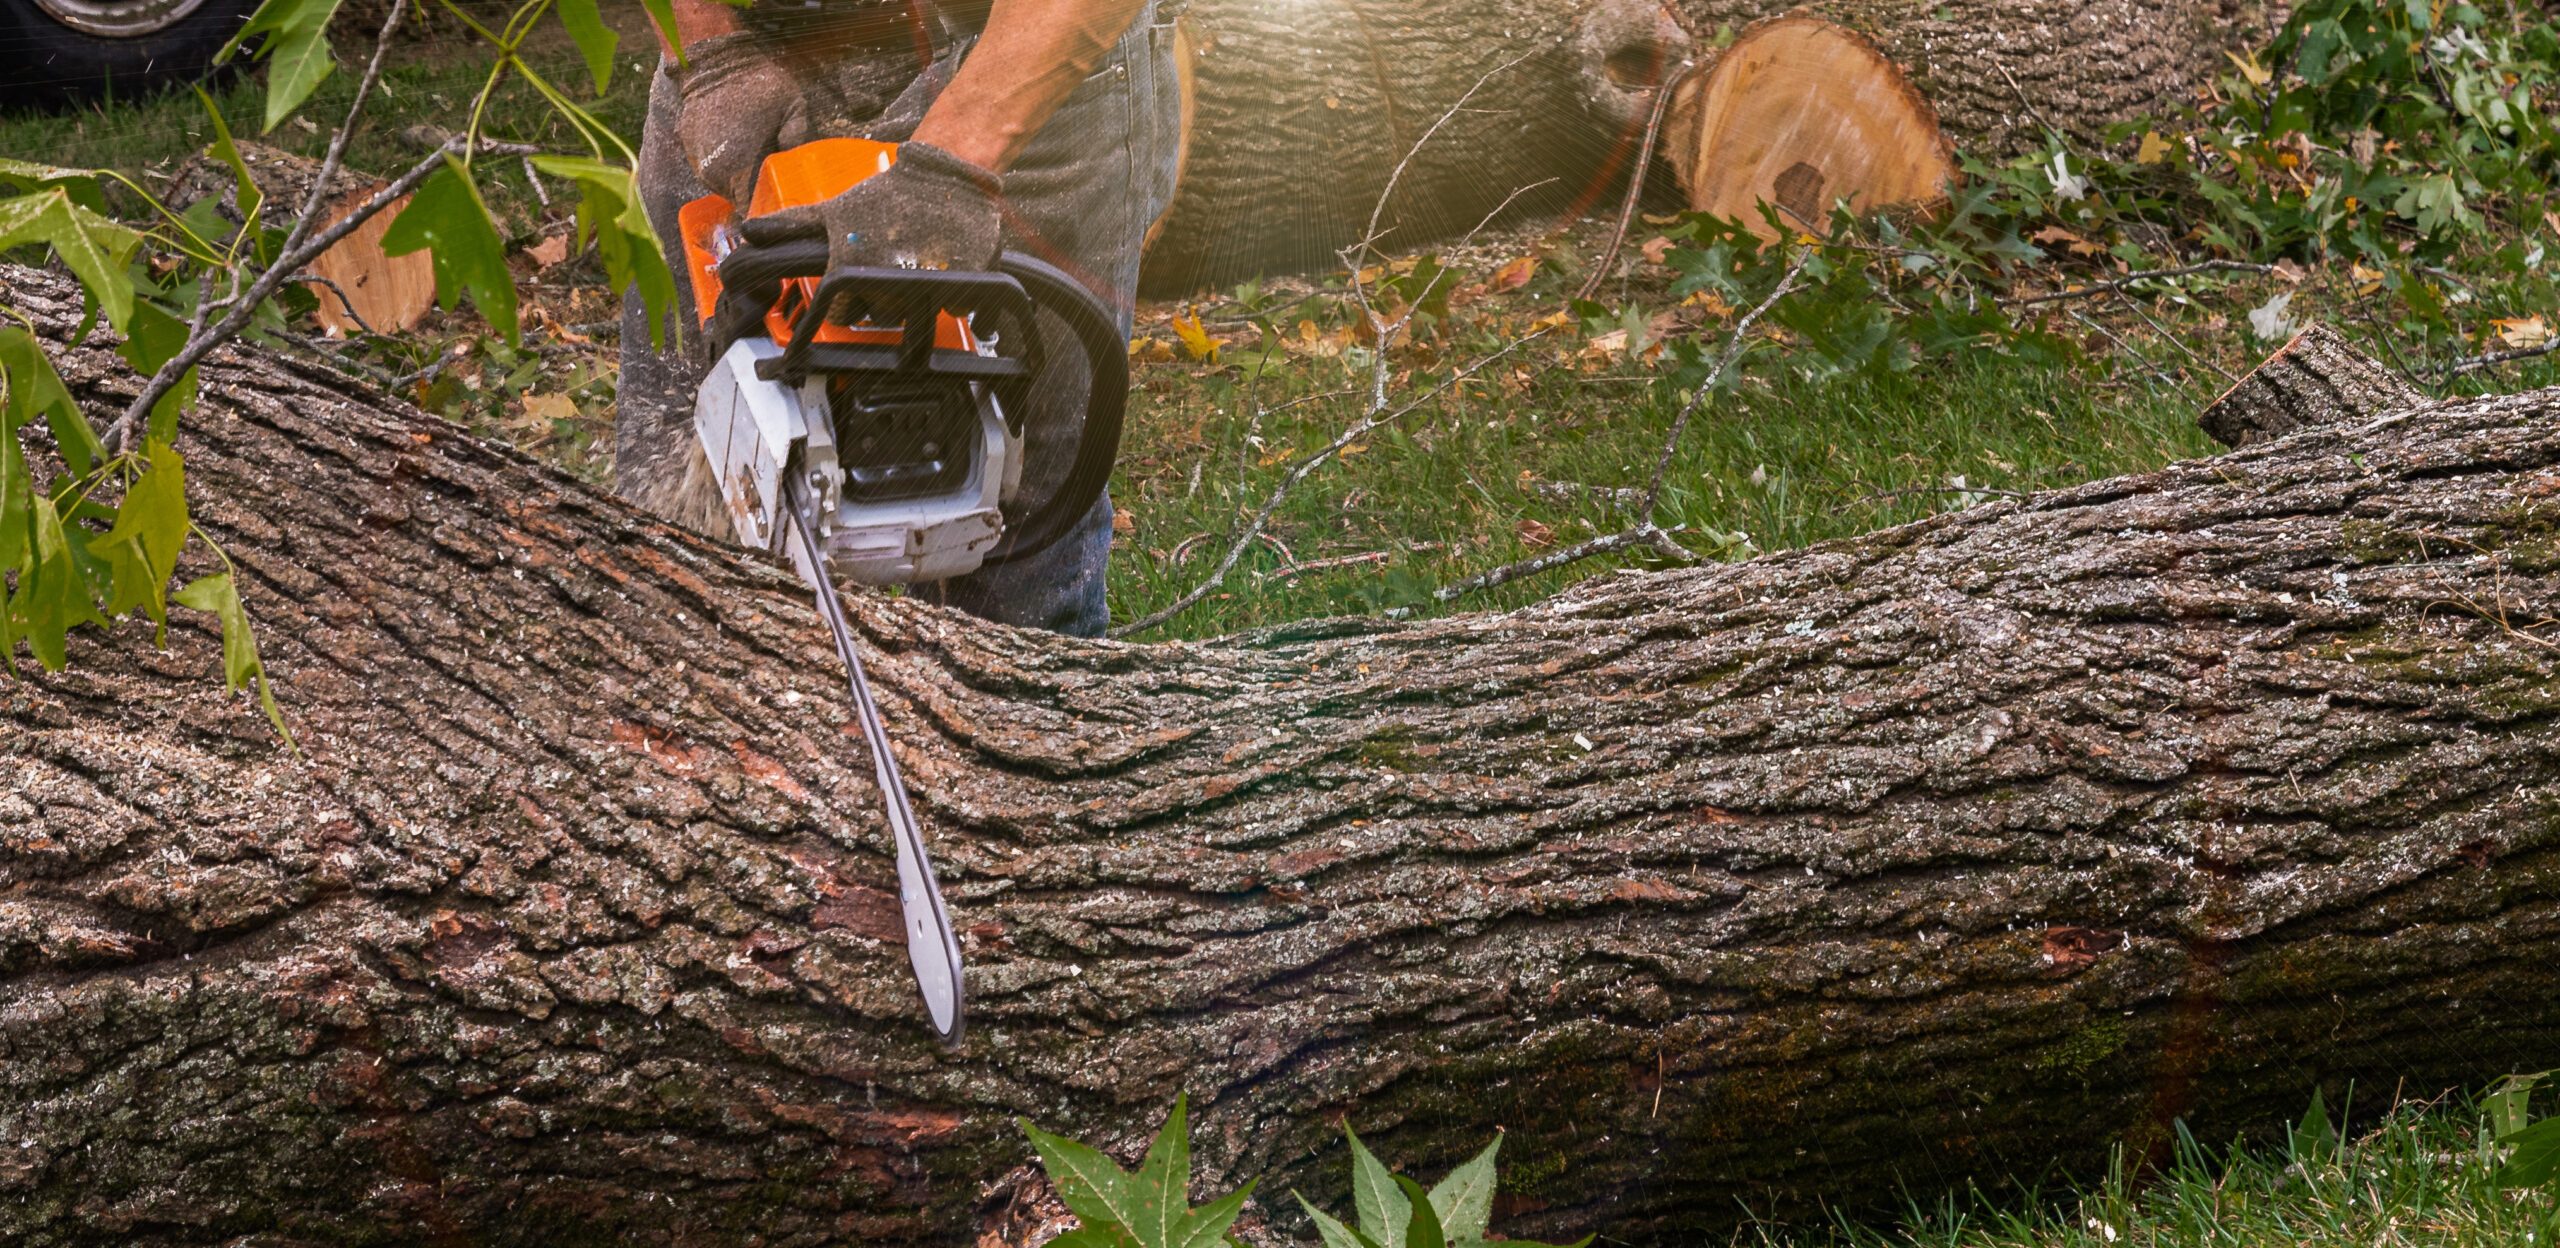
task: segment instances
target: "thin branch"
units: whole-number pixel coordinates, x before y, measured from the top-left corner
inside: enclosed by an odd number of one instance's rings
[[[317,284],[325,287],[337,296],[347,316],[367,335],[381,337],[380,332],[373,328],[354,306],[348,294],[336,281],[321,274],[305,271],[286,279],[291,284]]]
[[[1667,436],[1638,513],[1639,526],[1651,528],[1670,467],[1688,425],[1747,346],[1747,336],[1754,323],[1794,288],[1796,281],[1815,253],[1811,250],[1801,251],[1769,295],[1737,321],[1728,336],[1727,348],[1716,365],[1691,395]]]
[[[2275,272],[2274,265],[2217,259],[2179,267],[2139,272],[2073,289],[2032,296],[2003,298],[1999,301],[2014,307],[2027,307],[2068,300],[2091,298],[2146,281],[2162,280],[2213,272],[2244,272],[2264,275]]]
[[[1575,297],[1576,301],[1589,301],[1604,283],[1622,248],[1641,200],[1641,196],[1660,137],[1661,128],[1675,92],[1701,66],[1696,60],[1684,60],[1676,70],[1658,85],[1641,144],[1629,174],[1629,183],[1611,239]]]
[[[2560,350],[2560,337],[2556,337],[2538,346],[2490,353],[2455,361],[2447,367],[2445,376],[2449,379],[2502,364],[2549,355]]]
[[[1344,447],[1415,410],[1551,331],[1542,328],[1507,344],[1467,366],[1405,405],[1357,422],[1327,446],[1305,458],[1277,486],[1207,579],[1170,605],[1109,632],[1110,637],[1121,638],[1152,629],[1188,610],[1219,588],[1245,552],[1262,536],[1265,526],[1294,487]]]
[[[1736,321],[1717,364],[1685,403],[1666,439],[1632,525],[1618,532],[1533,558],[1473,575],[1434,590],[1434,597],[1442,603],[1597,556],[1644,546],[1685,562],[1697,558],[1654,521],[1670,465],[1691,421],[1747,346],[1747,335],[1754,324],[1791,291],[1814,251],[1800,251],[1771,293]]]
[[[1351,251],[1371,251],[1379,235],[1379,223],[1394,192],[1415,156],[1450,120],[1460,114],[1470,100],[1495,77],[1521,64],[1537,54],[1525,53],[1487,71],[1409,147],[1394,169],[1373,206],[1373,211],[1362,239]]]
[[[1330,557],[1292,564],[1263,575],[1262,579],[1279,580],[1291,580],[1309,573],[1384,562],[1391,558],[1390,552],[1376,551],[1349,555]]]
[[[106,440],[112,451],[130,450],[133,431],[144,423],[151,409],[206,355],[235,336],[267,298],[292,275],[402,197],[411,193],[445,163],[447,157],[465,150],[464,140],[452,139],[327,228],[284,255],[244,291],[214,305],[230,308],[222,320],[209,329],[191,332],[187,346],[162,366],[110,430]],[[540,150],[529,145],[484,143],[476,150],[500,154],[525,154]]]
[[[1689,563],[1698,557],[1675,541],[1669,533],[1648,521],[1631,528],[1465,578],[1433,591],[1436,599],[1445,602],[1587,559],[1639,547],[1649,547],[1669,557]]]
[[[2155,333],[2192,361],[2212,370],[2223,378],[2226,384],[2236,385],[2239,379],[2213,360],[2200,354],[2171,332],[2145,309],[2140,301],[2125,293],[2121,301],[2150,327]]]
[[[2023,500],[2033,496],[2027,492],[1978,486],[1917,486],[1893,489],[1870,494],[1853,501],[1852,506],[1875,504],[1918,495],[1938,495],[1951,494],[1966,498],[1982,497],[2010,500]]]
[[[282,255],[291,255],[313,228],[331,183],[342,164],[343,156],[372,89],[378,81],[389,45],[406,10],[407,0],[395,0],[378,34],[373,53],[357,86],[343,124],[332,137],[316,176],[306,191],[301,210],[279,250]],[[302,267],[298,264],[288,265],[280,262],[276,267],[289,273]]]

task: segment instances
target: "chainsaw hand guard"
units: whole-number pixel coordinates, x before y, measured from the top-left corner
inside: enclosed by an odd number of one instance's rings
[[[1071,532],[1107,486],[1122,439],[1128,383],[1126,348],[1115,317],[1086,287],[1056,267],[1019,252],[1004,252],[994,273],[852,268],[826,272],[827,248],[821,240],[798,240],[767,246],[740,245],[717,266],[721,293],[710,319],[714,357],[739,338],[770,332],[772,312],[796,303],[781,356],[760,362],[758,375],[795,387],[819,370],[989,383],[1016,429],[1032,388],[1048,372],[1034,309],[1046,310],[1064,324],[1087,360],[1091,384],[1075,457],[1061,487],[1031,514],[1010,525],[984,562],[996,565],[1037,555]],[[939,331],[944,316],[964,319],[975,338],[997,344],[994,356],[948,346]],[[827,330],[897,328],[895,344],[855,342]],[[798,279],[819,279],[803,298],[790,285]]]

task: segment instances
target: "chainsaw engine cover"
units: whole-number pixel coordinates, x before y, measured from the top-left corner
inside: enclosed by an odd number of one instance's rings
[[[815,372],[798,387],[759,375],[782,351],[768,338],[745,338],[731,344],[699,389],[695,417],[697,436],[742,543],[796,556],[783,540],[781,476],[795,460],[815,502],[830,563],[837,574],[865,584],[885,585],[940,580],[976,571],[1004,532],[1001,508],[1020,481],[1021,441],[984,385],[947,378],[910,378],[887,374]]]
[[[1008,480],[1019,481],[1020,440],[1011,432],[994,397],[975,383],[821,374],[806,384],[808,398],[825,397],[842,481],[832,530],[825,535],[831,564],[842,574],[864,584],[894,584],[941,580],[977,570],[1005,531],[1001,511]]]

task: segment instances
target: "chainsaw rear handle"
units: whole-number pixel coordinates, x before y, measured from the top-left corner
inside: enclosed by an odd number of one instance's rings
[[[898,371],[929,371],[933,366],[936,321],[941,314],[992,314],[999,343],[1015,337],[1027,366],[1019,375],[989,381],[1009,414],[1019,418],[1043,372],[1044,346],[1030,311],[1043,308],[1063,322],[1087,359],[1091,382],[1081,434],[1067,478],[1045,503],[1019,524],[1011,524],[984,561],[988,567],[1037,556],[1070,533],[1106,489],[1122,440],[1128,385],[1127,347],[1115,316],[1084,284],[1046,261],[1012,250],[1000,255],[995,273],[873,268],[826,269],[828,248],[822,239],[738,248],[719,265],[723,294],[715,325],[715,348],[757,329],[786,279],[824,276],[777,364],[777,373],[792,380],[804,374],[820,328],[840,303],[849,317],[901,328]]]

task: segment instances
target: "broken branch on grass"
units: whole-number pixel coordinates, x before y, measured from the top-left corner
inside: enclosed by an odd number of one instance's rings
[[[2031,296],[2001,298],[2000,302],[2015,307],[2035,306],[2049,303],[2095,297],[2147,281],[2163,280],[2215,272],[2243,272],[2263,275],[2276,272],[2274,265],[2228,260],[2212,260],[2178,267],[2138,272],[2081,287]]]
[[[1909,496],[1951,494],[1967,499],[1992,498],[2007,500],[2023,500],[2032,496],[2027,492],[1978,486],[1914,486],[1883,491],[1866,495],[1854,501],[1852,505],[1866,505],[1890,501]]]
[[[1814,251],[1800,250],[1779,282],[1761,302],[1735,321],[1720,359],[1684,404],[1667,437],[1637,511],[1635,523],[1620,531],[1544,555],[1470,576],[1433,591],[1435,599],[1444,602],[1601,555],[1646,546],[1677,560],[1690,561],[1697,557],[1674,539],[1671,532],[1656,525],[1655,516],[1670,466],[1690,422],[1749,344],[1747,335],[1755,323],[1791,291]]]
[[[1649,547],[1670,558],[1689,563],[1698,557],[1674,540],[1672,533],[1649,522],[1540,556],[1470,576],[1434,591],[1435,599],[1445,602],[1594,557],[1640,547]]]
[[[1121,638],[1152,629],[1190,609],[1220,587],[1242,556],[1262,535],[1272,516],[1295,486],[1344,447],[1414,411],[1550,331],[1542,327],[1483,356],[1405,405],[1361,419],[1326,446],[1303,459],[1275,488],[1209,577],[1174,603],[1109,632],[1111,638]]]
[[[2545,356],[2560,350],[2560,336],[2536,346],[2489,353],[2456,361],[2448,365],[2445,375],[2448,379],[2508,363]]]

